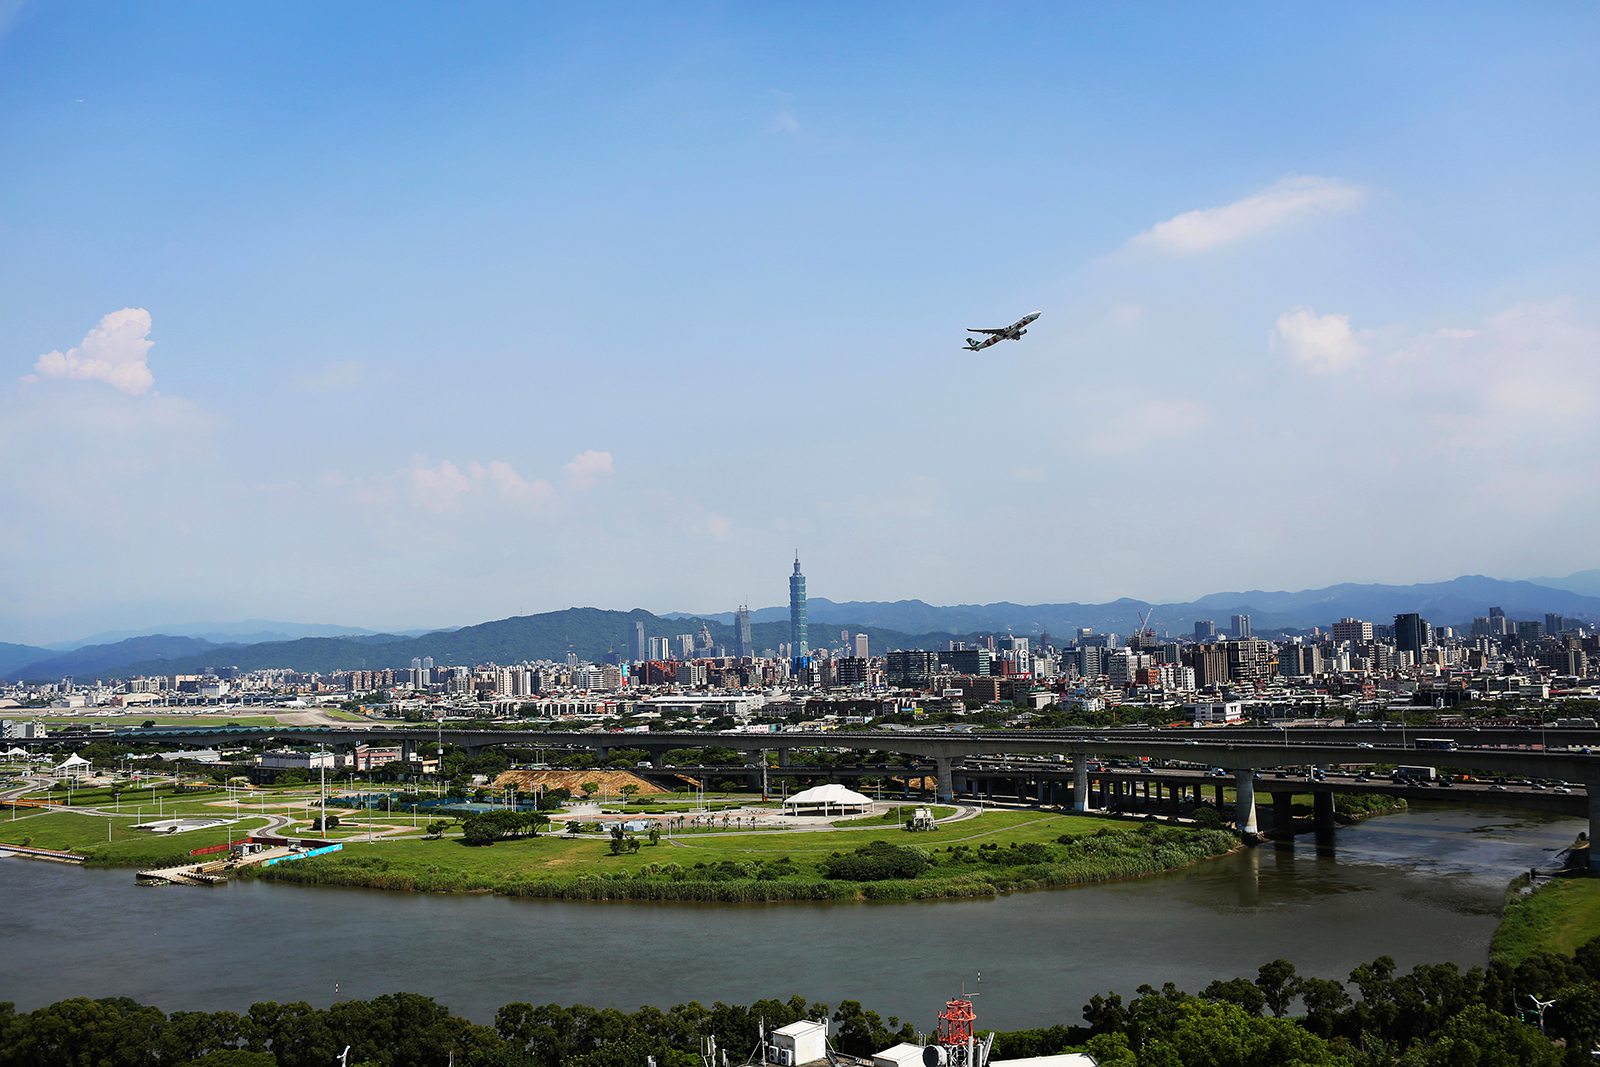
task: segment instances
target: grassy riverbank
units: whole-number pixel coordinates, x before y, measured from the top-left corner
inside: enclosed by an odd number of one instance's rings
[[[340,855],[280,865],[253,875],[269,881],[429,892],[495,892],[510,896],[595,900],[776,901],[801,900],[872,900],[983,896],[1014,890],[1080,884],[1139,876],[1179,868],[1232,849],[1237,843],[1232,833],[1039,812],[995,812],[914,835],[877,828],[833,832],[708,835],[646,848],[634,855],[611,856],[606,842],[549,836],[473,848],[454,840],[348,844]],[[827,875],[843,860],[886,851],[916,869],[915,875],[862,881]]]
[[[1571,956],[1578,946],[1600,935],[1600,877],[1586,871],[1559,876],[1545,881],[1530,894],[1523,895],[1530,879],[1524,874],[1513,880],[1508,888],[1502,919],[1491,942],[1490,956],[1493,961],[1515,965],[1543,950]]]

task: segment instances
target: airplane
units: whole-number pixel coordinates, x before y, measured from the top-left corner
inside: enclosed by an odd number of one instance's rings
[[[1028,331],[1024,328],[1040,316],[1041,312],[1034,312],[1007,327],[990,329],[980,328],[969,328],[968,332],[986,334],[990,335],[980,342],[972,338],[968,338],[964,350],[976,352],[988,347],[1002,340],[1018,340]]]

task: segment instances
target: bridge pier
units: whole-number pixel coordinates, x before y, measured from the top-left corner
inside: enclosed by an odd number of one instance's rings
[[[1089,800],[1088,795],[1089,783],[1086,757],[1080,754],[1074,756],[1073,773],[1073,809],[1080,812],[1088,810]]]
[[[1215,804],[1219,811],[1222,809],[1224,802],[1224,786],[1220,784],[1214,785],[1214,792]]]
[[[1254,770],[1246,769],[1235,773],[1236,802],[1235,811],[1235,820],[1238,831],[1243,834],[1257,834],[1254,792]]]
[[[1589,856],[1589,866],[1591,870],[1600,870],[1600,864],[1597,860],[1596,852],[1597,848],[1596,841],[1597,833],[1600,833],[1600,782],[1591,781],[1586,783],[1588,794],[1588,802],[1589,824],[1588,830]]]
[[[937,798],[942,801],[952,801],[954,797],[954,785],[952,773],[952,759],[948,757],[935,757],[937,784]]]
[[[778,748],[778,767],[788,767],[790,764],[790,748]]]
[[[1293,834],[1292,793],[1276,792],[1271,794],[1272,802],[1272,828],[1274,833],[1287,836]]]
[[[401,757],[402,761],[409,764],[415,762],[416,758],[416,741],[410,738],[402,739],[401,747],[402,751]]]
[[[1334,811],[1334,801],[1332,792],[1328,790],[1318,790],[1313,793],[1314,807],[1314,828],[1317,833],[1331,832],[1335,828]],[[1593,809],[1591,800],[1591,813]]]
[[[652,767],[659,769],[665,767],[665,750],[656,749],[650,752],[650,760]]]

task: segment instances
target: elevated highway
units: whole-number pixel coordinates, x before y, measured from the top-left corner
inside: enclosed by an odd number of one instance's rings
[[[906,730],[756,733],[672,732],[630,733],[406,727],[355,723],[349,727],[158,728],[115,731],[103,739],[212,747],[250,741],[345,747],[363,743],[400,744],[405,759],[414,758],[418,743],[439,741],[477,754],[491,747],[592,749],[603,759],[614,748],[649,752],[653,767],[664,767],[666,751],[715,745],[741,751],[752,765],[763,761],[762,753],[776,750],[781,767],[795,748],[891,752],[931,763],[940,799],[954,798],[958,772],[965,779],[964,760],[1000,756],[1057,755],[1071,759],[1072,806],[1087,811],[1092,757],[1178,761],[1224,769],[1233,779],[1237,825],[1242,832],[1256,833],[1257,773],[1287,767],[1396,764],[1469,769],[1507,775],[1570,781],[1582,786],[1591,835],[1600,831],[1600,757],[1588,749],[1600,747],[1600,729],[1425,727],[1420,736],[1452,740],[1461,747],[1451,751],[1415,747],[1419,730],[1381,727],[1208,728],[1045,731]],[[1048,778],[1067,771],[1034,771]],[[1462,795],[1439,790],[1436,799]]]

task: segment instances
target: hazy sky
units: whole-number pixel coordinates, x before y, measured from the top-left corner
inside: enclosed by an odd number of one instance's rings
[[[1593,4],[622,4],[614,5],[0,3],[0,640],[41,642],[112,628],[247,617],[394,627],[463,623],[577,605],[709,611],[781,603],[797,548],[815,596],[953,602],[1184,599],[1213,590],[1567,573],[1598,565],[1600,9]],[[965,328],[999,325],[1043,311],[1024,340],[965,355]]]

